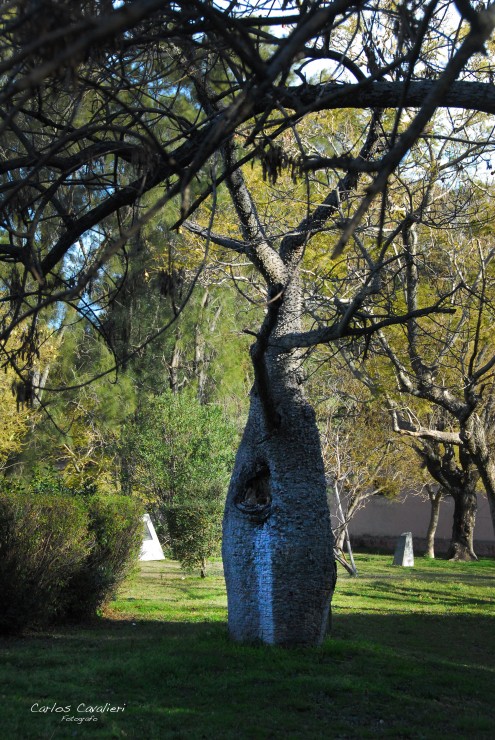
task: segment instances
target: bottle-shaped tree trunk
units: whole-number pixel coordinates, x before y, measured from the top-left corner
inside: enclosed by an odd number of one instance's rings
[[[260,641],[270,644],[320,644],[325,634],[336,575],[333,554],[333,544],[323,465],[314,413],[304,400],[288,391],[281,424],[275,432],[267,431],[258,395],[253,391],[249,418],[238,453],[225,510],[223,540],[223,555],[228,598],[229,628],[231,636],[238,641]]]
[[[277,339],[300,326],[300,299],[298,287],[295,280],[279,301],[270,303],[265,323],[252,352],[256,380],[252,391],[249,417],[237,456],[226,504],[223,534],[223,556],[228,598],[229,628],[232,637],[239,641],[258,641],[279,645],[320,645],[326,632],[331,598],[335,585],[336,576],[331,525],[320,439],[314,412],[304,397],[301,372],[301,357],[296,353],[278,353]]]

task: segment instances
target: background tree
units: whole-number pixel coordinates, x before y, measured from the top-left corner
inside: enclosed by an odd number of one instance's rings
[[[57,468],[66,484],[77,488],[90,482],[97,485],[101,491],[115,491],[118,486],[118,465],[115,458],[115,445],[119,435],[120,426],[134,409],[136,396],[130,377],[105,373],[113,365],[112,356],[104,342],[87,322],[82,321],[75,311],[68,311],[65,317],[60,319],[65,328],[60,332],[57,350],[52,356],[47,388],[57,388],[56,392],[44,391],[41,408],[36,415],[36,422],[31,425],[22,451],[11,460],[18,475],[28,476],[40,463]],[[103,377],[91,383],[86,382],[102,373]]]
[[[317,377],[317,390],[310,381],[310,397],[316,408],[322,442],[322,450],[331,501],[333,517],[338,523],[334,530],[336,548],[343,549],[347,528],[356,512],[364,508],[373,496],[382,495],[393,498],[401,493],[405,479],[411,488],[422,488],[418,466],[413,456],[397,448],[397,443],[391,431],[390,419],[386,408],[366,392],[365,388],[355,380],[345,366],[326,362]],[[312,360],[318,362],[318,352]],[[338,495],[338,501],[331,500]],[[337,489],[336,495],[331,489]]]
[[[138,494],[161,524],[159,531],[162,539],[167,538],[175,555],[186,567],[199,566],[205,576],[207,558],[217,552],[220,539],[223,504],[238,436],[235,426],[227,420],[218,406],[201,404],[192,392],[183,391],[175,395],[170,390],[161,395],[141,399],[135,414],[123,426],[119,451],[122,469],[122,487],[124,492]]]
[[[411,318],[407,323],[405,332],[378,333],[371,345],[380,357],[391,363],[389,369],[379,360],[359,369],[347,350],[342,349],[348,365],[362,382],[391,409],[394,432],[409,436],[414,443],[413,448],[432,477],[455,502],[454,521],[449,556],[456,559],[475,558],[473,539],[476,510],[476,490],[480,473],[467,447],[458,455],[452,445],[459,446],[459,437],[454,430],[457,420],[452,404],[445,403],[443,398],[467,397],[469,393],[465,370],[473,346],[472,339],[474,330],[473,304],[477,299],[473,282],[467,295],[461,288],[466,277],[454,272],[439,272],[451,261],[456,264],[458,257],[457,253],[445,251],[441,263],[430,262],[432,253],[430,237],[423,233],[414,243],[421,241],[422,248],[412,256],[406,248],[404,260],[408,266],[405,272],[404,292],[405,302],[410,310],[419,305],[419,292],[427,287],[433,274],[437,283],[450,284],[453,292],[451,304],[462,306],[462,313],[452,314],[452,318],[438,318],[435,327]],[[399,391],[417,399],[405,407],[403,399],[396,397],[389,377],[390,367],[393,371]],[[466,420],[472,412],[466,404]],[[457,231],[458,253],[461,248]],[[409,235],[404,239],[410,247]],[[466,251],[465,256],[467,266],[469,259]],[[474,307],[474,317],[479,315]]]
[[[133,240],[133,248],[125,256],[125,264],[117,264],[113,271],[120,275],[125,269],[127,277],[115,299],[99,316],[103,336],[114,354],[117,363],[130,373],[138,393],[159,395],[168,388],[174,393],[193,386],[201,403],[212,401],[244,411],[245,403],[240,399],[247,394],[246,374],[250,371],[248,362],[238,361],[247,348],[247,339],[242,334],[244,316],[250,310],[238,305],[232,292],[225,287],[225,266],[213,262],[198,275],[198,265],[203,261],[203,251],[199,252],[198,244],[168,235],[170,242],[168,254],[164,255],[154,245],[160,232],[160,222],[155,223]]]
[[[15,382],[13,374],[11,372],[0,375],[0,406],[2,418],[2,434],[0,440],[0,471],[3,472],[12,464],[12,459],[20,452],[25,441],[30,428],[30,421],[33,415],[32,409],[28,408],[17,409],[17,404],[12,392],[12,387]]]
[[[458,464],[466,471],[465,490],[471,489],[469,497],[473,498],[478,474],[483,481],[493,515],[494,492],[492,476],[493,464],[490,447],[493,422],[493,386],[491,372],[495,359],[491,338],[492,310],[492,255],[478,239],[473,249],[464,252],[462,266],[459,259],[460,232],[456,231],[457,251],[449,250],[443,253],[443,273],[437,272],[437,278],[459,287],[451,301],[459,309],[449,322],[438,322],[433,329],[412,318],[407,325],[406,352],[401,352],[392,337],[379,336],[381,353],[391,362],[401,392],[424,400],[437,409],[426,426],[409,416],[408,422],[398,412],[394,411],[394,423],[396,431],[424,441],[422,454],[431,461],[430,472],[437,466],[438,444],[443,445],[445,459],[454,460],[452,445],[462,449]],[[407,238],[410,247],[405,288],[409,308],[418,304],[419,271],[428,258],[426,251],[421,255]],[[468,471],[474,467],[478,470],[476,476]],[[471,503],[467,508],[474,511]]]

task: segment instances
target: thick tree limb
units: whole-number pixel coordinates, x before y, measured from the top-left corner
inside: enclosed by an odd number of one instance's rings
[[[241,169],[233,169],[234,156],[232,143],[228,142],[222,149],[226,168],[232,173],[227,176],[226,180],[232,201],[240,221],[241,228],[245,242],[245,254],[256,267],[269,285],[282,285],[286,283],[287,277],[285,266],[278,253],[273,247],[267,237],[258,215],[255,203],[247,187]]]
[[[463,444],[459,432],[448,432],[440,430],[421,427],[422,426],[414,426],[409,424],[405,425],[400,419],[396,409],[392,409],[391,414],[393,427],[393,431],[399,434],[413,438],[425,439],[440,443],[460,446]]]
[[[363,337],[371,335],[386,327],[405,323],[412,315],[404,314],[387,317],[379,320],[370,315],[362,326],[350,326],[348,322],[343,323],[339,321],[330,326],[317,329],[306,332],[288,334],[276,340],[276,345],[279,350],[284,352],[299,348],[307,348],[339,340],[345,337]],[[443,308],[435,305],[415,311],[412,317],[418,318],[440,313],[453,313],[456,309]]]
[[[199,236],[205,239],[209,239],[212,243],[244,255],[246,254],[246,244],[243,242],[230,237],[223,236],[210,231],[206,228],[199,225],[191,221],[185,221],[181,224],[186,230]]]
[[[435,94],[437,82],[433,80],[413,80],[406,85],[403,81],[372,81],[366,80],[355,84],[331,83],[324,85],[314,85],[308,84],[290,87],[275,87],[274,92],[279,103],[288,109],[293,110],[296,118],[311,112],[344,108],[355,109],[394,108],[400,105],[402,100],[405,108],[420,108],[428,97]],[[495,114],[495,87],[490,83],[455,81],[443,94],[443,98],[437,100],[437,107],[449,107]],[[266,99],[259,99],[255,106],[255,113],[259,113],[267,103]]]

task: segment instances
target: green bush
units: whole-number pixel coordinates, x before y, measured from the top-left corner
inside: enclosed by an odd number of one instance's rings
[[[220,407],[213,405],[202,405],[188,391],[175,395],[170,392],[143,401],[136,412],[123,429],[119,452],[122,465],[122,487],[125,492],[140,494],[146,502],[147,506],[185,504],[191,500],[193,495],[202,499],[211,498],[210,491],[213,486],[225,494],[229,482],[238,441],[237,429],[224,415]]]
[[[112,598],[117,588],[137,560],[143,539],[142,505],[128,496],[95,495],[86,497],[86,503],[89,520],[88,528],[91,545],[90,552],[74,574],[64,590],[65,607],[64,616],[74,619],[81,619],[94,616],[97,610]]]
[[[127,496],[97,495],[91,483],[76,490],[67,487],[55,471],[42,470],[27,485],[4,480],[0,484],[0,632],[9,633],[21,632],[26,629],[44,626],[53,621],[93,616],[99,607],[107,602],[137,559],[143,536],[142,505]]]
[[[184,391],[179,394],[165,393],[160,396],[143,399],[135,414],[124,428],[119,452],[122,464],[122,486],[125,491],[140,495],[153,515],[161,545],[170,546],[173,555],[188,570],[199,566],[205,576],[206,560],[218,551],[220,541],[222,512],[238,440],[237,430],[234,424],[226,418],[221,408],[213,404],[202,405],[190,391]]]
[[[89,553],[88,516],[81,501],[64,496],[49,494],[33,494],[28,491],[3,488],[0,492],[0,631],[4,633],[19,632],[29,627],[41,626],[51,621],[61,609],[64,599],[64,590],[73,573],[80,567]]]
[[[179,560],[185,569],[190,570],[199,567],[202,577],[206,577],[207,560],[218,552],[221,536],[222,506],[219,500],[208,502],[192,502],[188,504],[169,505],[165,510],[171,549],[175,559]]]

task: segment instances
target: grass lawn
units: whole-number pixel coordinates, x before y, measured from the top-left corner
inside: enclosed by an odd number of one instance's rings
[[[393,568],[391,556],[357,555],[358,580],[341,573],[334,601],[332,634],[321,649],[284,649],[230,644],[226,629],[226,601],[220,563],[214,564],[209,579],[183,574],[176,563],[143,563],[102,619],[94,625],[0,641],[0,736],[3,740],[31,738],[113,737],[182,739],[264,738],[495,738],[495,560],[461,564],[417,559],[415,569]],[[32,706],[64,709],[60,712],[31,711]],[[107,706],[106,712],[93,712],[91,708]],[[109,712],[109,707],[124,707],[122,711]],[[71,717],[88,719],[77,725]]]

